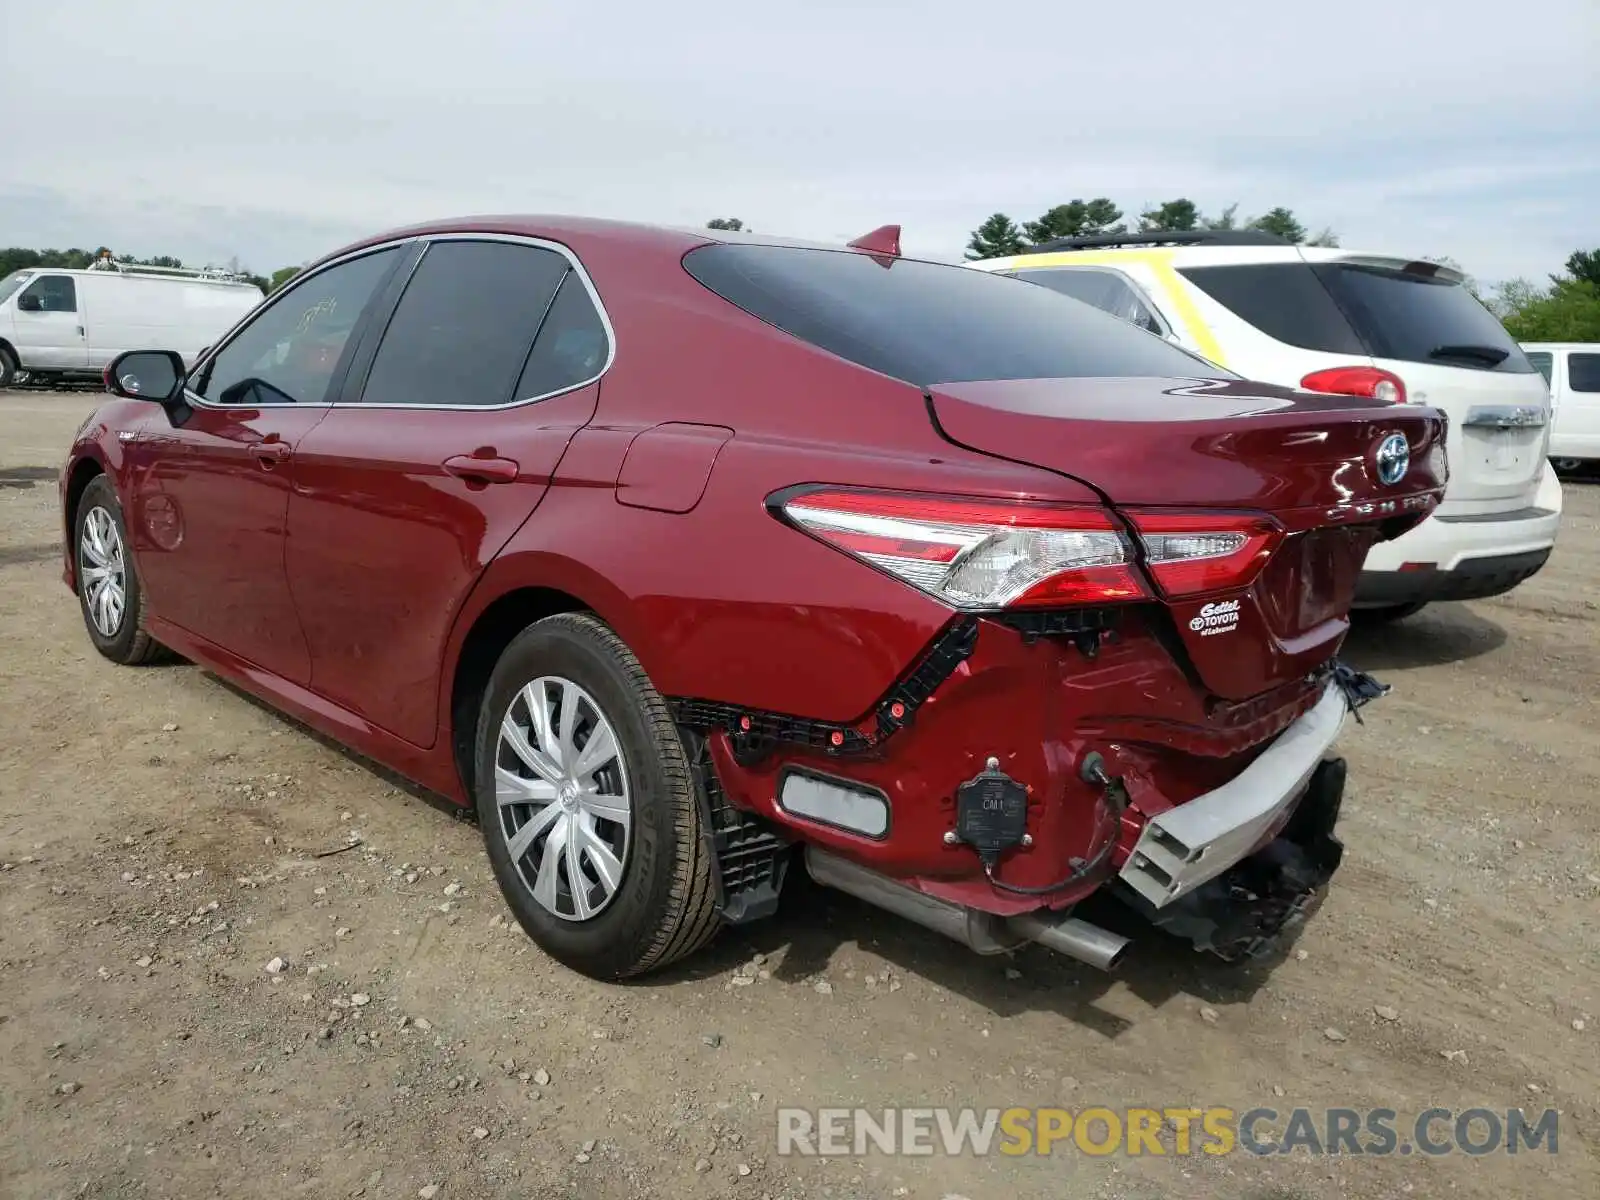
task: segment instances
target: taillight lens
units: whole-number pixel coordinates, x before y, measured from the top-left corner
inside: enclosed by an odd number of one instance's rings
[[[813,536],[882,570],[960,610],[982,610],[1020,606],[1099,604],[1145,599],[1149,594],[1133,566],[1132,548],[1104,509],[855,490],[820,490],[795,495],[780,504],[785,517]]]
[[[1272,519],[1256,514],[1236,514],[1205,512],[1164,512],[1157,510],[1134,510],[1127,513],[1145,549],[1145,562],[1158,587],[1168,597],[1191,596],[1246,587],[1253,582],[1282,539],[1283,531]]]
[[[1398,403],[1407,402],[1407,393],[1404,382],[1392,372],[1369,366],[1349,366],[1321,370],[1307,375],[1301,380],[1300,387],[1305,390],[1333,394],[1358,396]]]

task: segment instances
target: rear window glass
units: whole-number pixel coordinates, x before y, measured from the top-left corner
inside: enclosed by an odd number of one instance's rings
[[[1547,383],[1552,382],[1553,362],[1553,355],[1548,352],[1525,352],[1527,359],[1544,377]]]
[[[798,338],[856,364],[920,386],[962,381],[1066,377],[1152,377],[1231,378],[1227,373],[1156,336],[1048,289],[974,269],[850,252],[778,246],[721,244],[697,248],[685,257],[685,268],[703,285],[744,310]]]
[[[1535,370],[1499,321],[1461,284],[1406,270],[1350,264],[1326,264],[1314,269],[1378,358],[1530,374]]]
[[[1180,273],[1251,325],[1277,340],[1306,349],[1452,367],[1530,374],[1536,370],[1500,323],[1464,286],[1417,271],[1348,263],[1309,265],[1302,262],[1180,269]]]
[[[1600,392],[1600,353],[1572,353],[1568,359],[1568,387],[1573,392],[1593,393]]]

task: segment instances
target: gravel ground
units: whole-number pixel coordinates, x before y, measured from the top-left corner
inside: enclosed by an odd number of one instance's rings
[[[1143,943],[1114,978],[1037,951],[989,961],[840,896],[797,891],[774,921],[733,932],[684,968],[630,987],[603,987],[558,968],[508,925],[473,825],[187,665],[122,670],[94,654],[59,577],[54,469],[93,396],[0,395],[0,1197],[611,1197],[1224,1198],[1600,1195],[1594,1146],[1600,1134],[1600,816],[1592,799],[1600,788],[1600,485],[1571,484],[1559,550],[1547,571],[1506,600],[1438,607],[1390,629],[1357,631],[1347,656],[1396,687],[1343,737],[1352,777],[1341,828],[1349,851],[1330,898],[1291,956],[1243,971],[1217,967],[1169,944]],[[1431,1158],[1182,1156],[794,1159],[775,1155],[775,1105],[1329,1105],[1561,1110],[1560,1153]]]

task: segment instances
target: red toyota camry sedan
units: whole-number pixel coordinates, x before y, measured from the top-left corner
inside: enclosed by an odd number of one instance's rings
[[[1354,586],[1368,548],[1423,521],[1443,492],[1445,423],[1434,409],[1250,384],[1136,327],[1034,284],[903,257],[892,226],[843,247],[582,220],[509,217],[461,220],[395,231],[340,251],[301,273],[193,363],[163,351],[127,352],[107,370],[108,401],[80,430],[60,478],[70,584],[96,649],[125,665],[171,650],[477,813],[505,901],[537,944],[578,971],[613,980],[660,968],[705,944],[720,927],[771,913],[792,867],[991,954],[1031,942],[1110,968],[1129,942],[1072,912],[1103,888],[1151,922],[1227,959],[1271,948],[1315,906],[1339,862],[1344,763],[1331,750],[1347,712],[1384,689],[1338,660]]]

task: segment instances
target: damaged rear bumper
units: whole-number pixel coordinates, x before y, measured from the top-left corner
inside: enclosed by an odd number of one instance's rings
[[[1280,735],[1251,765],[1226,784],[1150,818],[1120,870],[1118,880],[1155,910],[1166,908],[1212,880],[1268,842],[1285,826],[1322,760],[1339,735],[1350,702],[1337,683],[1330,683],[1321,700]]]
[[[1119,879],[1117,886],[1119,898],[1159,928],[1227,961],[1270,954],[1321,906],[1329,881],[1342,861],[1343,845],[1333,834],[1343,796],[1346,772],[1344,759],[1334,758],[1321,761],[1311,774],[1290,819],[1279,834],[1249,856],[1158,907]]]

